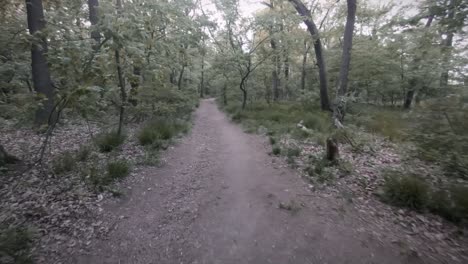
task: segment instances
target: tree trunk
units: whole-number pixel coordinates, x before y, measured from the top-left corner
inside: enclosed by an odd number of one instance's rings
[[[273,100],[276,101],[279,99],[279,88],[280,82],[279,84],[278,64],[278,58],[276,42],[274,39],[271,39],[270,42],[274,54],[272,58],[273,67],[272,74],[272,86],[273,96]]]
[[[204,66],[205,60],[204,62],[205,57],[204,59],[204,54],[202,54],[201,71],[201,75],[200,92],[200,98],[204,98]]]
[[[123,74],[120,59],[120,49],[118,46],[115,51],[115,60],[117,67],[118,80],[120,89],[121,102],[119,114],[119,122],[117,134],[122,135],[123,126],[124,122],[125,106],[126,108],[127,97],[125,84],[125,80]],[[117,0],[117,10],[119,14],[121,9],[122,8],[121,1],[122,0]]]
[[[331,138],[327,138],[326,143],[327,154],[326,158],[328,161],[335,162],[339,159],[339,150],[338,145],[335,139]]]
[[[409,86],[410,86],[405,96],[403,108],[406,109],[412,108],[411,107],[411,106],[414,96],[416,88],[415,90],[415,88],[417,84],[418,81],[417,78],[412,77],[409,81]]]
[[[250,73],[250,65],[246,74],[246,76],[245,74],[241,80],[239,87],[242,92],[243,97],[242,106],[242,110],[244,110],[246,106],[247,98],[247,91],[245,85],[245,83]]]
[[[45,37],[41,37],[39,41],[32,44],[31,53],[32,78],[35,91],[39,94],[45,96],[45,100],[42,106],[36,111],[35,122],[38,125],[55,122],[56,117],[53,113],[54,105],[54,100],[55,90],[51,80],[49,69],[45,55],[48,49],[47,43]],[[45,28],[45,22],[43,10],[42,0],[26,0],[27,16],[28,26],[30,34],[34,35]]]
[[[408,109],[411,108],[412,103],[414,96],[416,90],[421,81],[417,76],[414,76],[408,79],[408,90],[405,95],[403,107],[404,109]],[[425,61],[424,60],[427,54],[426,50],[425,52],[424,50],[421,56],[419,56],[415,57],[412,64],[413,66],[413,71],[417,71],[420,67],[421,61]],[[426,29],[430,27],[433,21],[434,16],[432,13],[429,17],[427,22],[425,26]]]
[[[120,59],[120,53],[118,48],[116,51],[115,49],[115,62],[116,60],[118,78],[120,90],[121,102],[119,114],[119,122],[117,134],[121,136],[123,128],[124,120],[125,109],[126,105],[127,97],[125,86],[125,82],[122,71]]]
[[[443,69],[440,78],[440,88],[444,89],[448,87],[449,73],[449,65],[451,56],[451,52],[452,48],[455,29],[453,25],[453,21],[455,17],[455,12],[457,4],[456,5],[456,0],[451,0],[449,4],[449,9],[447,18],[449,26],[448,24],[447,36],[444,42],[442,50],[443,56],[443,64],[442,62]]]
[[[242,94],[243,94],[242,109],[243,110],[245,109],[247,100],[247,92],[244,86],[242,89],[241,87]]]
[[[334,109],[334,117],[338,122],[342,123],[344,119],[346,107],[346,97],[348,85],[349,68],[351,59],[351,54],[353,35],[355,21],[356,7],[356,0],[347,0],[347,18],[345,28],[343,46],[342,59],[339,78],[338,85],[338,89],[337,96]]]
[[[288,98],[291,96],[289,86],[289,76],[290,72],[289,59],[287,52],[288,51],[285,51],[286,55],[285,53],[284,68],[284,78],[285,76],[284,83],[284,90],[286,94],[286,98]]]
[[[185,64],[183,64],[181,70],[179,74],[179,76],[177,84],[179,90],[183,89],[182,88],[182,84],[183,76],[185,69]]]
[[[322,46],[317,27],[313,21],[310,12],[304,4],[299,0],[289,0],[293,5],[297,12],[301,15],[314,42],[314,48],[316,56],[317,64],[319,68],[320,91],[321,109],[325,111],[331,111],[329,100],[328,91],[328,82],[326,66]]]
[[[95,28],[98,23],[99,23],[98,10],[99,4],[98,0],[88,0],[89,18],[89,20],[93,28],[91,32],[91,38],[95,40],[96,44],[92,46],[95,50],[99,47],[101,36],[99,31]]]
[[[301,81],[301,90],[305,90],[306,76],[307,59],[309,50],[310,50],[310,46],[308,45],[307,44],[307,40],[304,40],[304,51],[302,63]]]
[[[225,82],[223,86],[222,94],[223,98],[223,104],[226,106],[228,104],[227,97],[227,82]]]

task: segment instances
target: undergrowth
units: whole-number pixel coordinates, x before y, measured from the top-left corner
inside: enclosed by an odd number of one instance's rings
[[[32,236],[31,232],[26,229],[17,227],[13,228],[6,228],[0,227],[0,262],[4,264],[32,264],[33,262],[30,252],[32,244]]]
[[[398,171],[385,172],[385,180],[381,197],[383,201],[396,206],[405,207],[419,211],[428,211],[441,216],[450,221],[457,223],[464,224],[468,223],[468,187],[461,185],[451,185],[447,187],[441,186],[431,186],[422,178],[412,174],[406,175]]]
[[[164,119],[154,120],[147,123],[140,131],[138,135],[138,139],[141,145],[153,145],[157,148],[161,147],[161,141],[168,140],[174,137],[180,133],[186,133],[189,128],[187,123],[181,121],[177,122]]]
[[[95,141],[95,142],[97,146],[101,152],[110,152],[119,146],[125,141],[125,137],[124,135],[120,135],[116,132],[114,131],[110,131],[112,132],[104,132],[96,136]]]

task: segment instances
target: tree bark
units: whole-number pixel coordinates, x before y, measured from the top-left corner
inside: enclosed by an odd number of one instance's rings
[[[305,90],[306,78],[306,73],[307,61],[308,53],[310,49],[310,45],[307,45],[307,40],[304,40],[304,51],[302,63],[301,80],[301,90]]]
[[[96,51],[98,47],[101,40],[101,36],[99,31],[95,28],[98,23],[99,23],[98,10],[99,4],[98,0],[88,0],[89,18],[89,20],[93,28],[91,32],[91,38],[96,42],[93,46],[93,47]]]
[[[311,13],[303,3],[299,0],[289,0],[292,4],[298,13],[301,15],[314,42],[314,48],[316,56],[317,64],[319,68],[320,92],[321,109],[327,111],[331,110],[329,101],[328,90],[328,82],[327,73],[324,54],[322,45],[317,27],[313,21],[311,17]]]
[[[417,87],[421,81],[417,76],[414,76],[408,79],[408,89],[405,94],[404,102],[403,107],[405,109],[410,109],[412,104],[415,93],[417,89]],[[423,51],[422,55],[418,56],[415,57],[412,64],[413,66],[413,71],[417,71],[420,67],[421,61],[424,61],[425,57],[426,57],[427,53],[426,51]],[[428,20],[425,25],[426,29],[430,27],[433,21],[434,15],[435,14],[431,14],[428,19]]]
[[[328,161],[335,162],[339,159],[339,150],[338,145],[335,139],[331,138],[327,138],[326,142],[326,146],[327,152],[326,158]]]
[[[270,42],[274,54],[272,57],[273,68],[272,73],[272,85],[273,97],[273,101],[275,101],[279,100],[280,92],[279,94],[280,79],[279,81],[278,66],[279,62],[278,58],[276,41],[273,39],[271,39]]]
[[[286,98],[288,98],[292,95],[291,94],[289,87],[289,78],[290,70],[289,59],[286,49],[285,51],[284,68],[284,91],[286,94]]]
[[[343,122],[345,114],[346,106],[346,97],[348,85],[349,68],[350,66],[353,35],[355,21],[356,7],[356,0],[347,0],[347,18],[345,28],[343,44],[342,60],[341,65],[338,85],[338,89],[337,96],[334,109],[334,118],[341,123]]]
[[[183,76],[185,69],[185,64],[183,64],[181,70],[179,74],[179,76],[177,84],[179,90],[182,90],[182,84]]]
[[[202,54],[201,71],[201,75],[200,92],[200,98],[204,98],[204,65],[205,61],[204,54]]]
[[[125,80],[123,74],[120,59],[120,49],[118,46],[115,51],[115,60],[117,67],[118,80],[120,89],[121,102],[119,114],[119,123],[117,133],[119,136],[123,134],[122,133],[124,122],[125,109],[127,101],[127,96],[125,84]],[[117,0],[117,11],[119,14],[122,7],[121,2],[121,1],[122,0]]]
[[[447,16],[448,24],[447,36],[443,44],[442,52],[443,54],[443,60],[442,67],[443,65],[443,70],[440,77],[440,88],[444,89],[448,87],[449,73],[449,66],[451,56],[451,52],[453,43],[453,39],[455,31],[455,29],[453,25],[453,21],[455,17],[455,12],[457,5],[456,0],[450,0],[448,14]]]
[[[53,116],[55,89],[51,80],[49,69],[45,55],[47,53],[48,49],[47,43],[45,37],[41,37],[38,41],[32,44],[31,51],[31,57],[32,75],[34,90],[39,94],[45,96],[45,100],[42,106],[36,111],[35,118],[35,123],[38,125],[55,122],[55,115]],[[42,0],[26,0],[28,28],[31,35],[35,35],[45,28],[45,22],[43,10]]]

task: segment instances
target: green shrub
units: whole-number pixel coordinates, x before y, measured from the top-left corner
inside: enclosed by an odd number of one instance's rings
[[[287,149],[287,156],[290,157],[296,157],[300,155],[301,151],[301,149],[297,147],[291,147]]]
[[[32,237],[31,233],[27,230],[19,227],[15,228],[5,228],[0,227],[0,262],[7,264],[29,264],[34,263],[30,255],[31,244],[32,242]]]
[[[160,140],[168,140],[172,138],[181,132],[185,134],[188,130],[188,125],[184,122],[178,122],[166,120],[160,119],[162,120],[153,120],[143,127],[138,136],[140,144],[145,145],[152,145],[157,144],[158,146],[161,144]]]
[[[428,207],[429,211],[433,213],[441,216],[449,220],[454,221],[456,220],[454,214],[452,203],[452,202],[449,196],[449,192],[448,192],[444,190],[439,190],[432,192],[431,198],[428,204]]]
[[[272,151],[272,152],[274,155],[278,155],[281,154],[281,148],[278,146],[273,146]]]
[[[275,138],[270,136],[269,139],[270,144],[272,145],[276,144],[276,139]]]
[[[147,166],[157,166],[161,163],[160,162],[159,156],[157,150],[151,149],[146,149],[145,154],[140,164]]]
[[[389,203],[399,206],[407,207],[418,210],[425,208],[429,201],[429,188],[427,184],[422,180],[417,177],[412,175],[408,176],[403,176],[395,172],[390,172],[385,177],[385,182],[383,188],[383,192],[384,200]]]
[[[325,159],[322,159],[312,158],[311,162],[311,166],[308,166],[305,170],[311,179],[315,179],[320,183],[330,182],[335,179],[334,173],[335,171],[333,167],[334,164],[329,161]]]
[[[468,219],[468,187],[464,186],[453,186],[450,191],[454,207],[453,210],[454,213],[454,217],[457,221],[461,221],[467,223]]]
[[[61,174],[66,173],[71,171],[75,168],[76,162],[76,161],[72,153],[68,151],[67,151],[63,153],[58,157],[53,160],[53,170],[55,174]]]
[[[319,112],[315,112],[317,113],[307,113],[303,119],[303,124],[306,128],[314,130],[320,132],[324,133],[330,131],[331,125],[330,117],[326,114]]]
[[[88,176],[89,180],[92,185],[97,186],[105,185],[109,183],[110,183],[110,178],[106,177],[108,176],[100,170],[99,169],[96,165],[92,165],[92,166],[86,169],[85,168],[84,174],[85,172],[85,176]]]
[[[151,126],[145,126],[139,133],[138,135],[138,139],[141,145],[149,145],[153,144],[161,139],[161,135],[160,135],[158,130],[155,129]]]
[[[375,113],[372,117],[368,124],[366,124],[367,129],[371,132],[380,134],[388,138],[393,141],[396,140],[401,140],[404,136],[402,132],[405,128],[404,126],[405,122],[401,117],[401,113],[394,111],[388,111],[382,110]]]
[[[116,179],[120,179],[126,177],[130,172],[130,168],[128,163],[124,160],[116,160],[118,161],[113,161],[108,163],[107,168],[108,173],[108,177],[113,180]]]
[[[246,118],[248,116],[245,113],[245,111],[240,110],[236,112],[232,115],[232,120],[236,122],[240,122],[241,120]]]
[[[101,152],[109,152],[113,150],[119,146],[123,143],[125,139],[125,135],[118,135],[117,132],[110,132],[108,133],[102,133],[96,137],[95,142]]]

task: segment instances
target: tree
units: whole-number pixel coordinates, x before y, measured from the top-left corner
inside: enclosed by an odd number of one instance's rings
[[[99,22],[98,12],[97,10],[99,6],[99,4],[98,0],[88,0],[89,18],[89,20],[92,26],[96,27]],[[101,36],[99,32],[95,27],[91,32],[91,38],[93,38],[94,39],[96,43],[94,47],[97,48],[100,42]]]
[[[35,122],[37,125],[41,125],[54,122],[55,117],[53,115],[55,90],[50,76],[49,67],[45,55],[48,50],[46,39],[44,32],[40,32],[45,29],[45,21],[42,0],[26,0],[28,28],[30,33],[34,38],[31,48],[31,59],[32,75],[34,90],[40,95],[45,97],[43,104],[36,112],[35,118]]]
[[[334,114],[335,123],[338,124],[343,122],[345,114],[346,102],[346,97],[348,86],[348,78],[351,59],[351,52],[356,12],[356,0],[347,0],[347,16],[344,35],[343,44],[342,60],[340,69],[340,73],[338,83],[338,90],[335,104],[334,109]]]
[[[327,72],[324,54],[322,45],[317,26],[312,19],[310,11],[300,0],[289,0],[292,4],[305,23],[310,34],[313,40],[317,63],[319,70],[320,89],[320,93],[321,109],[325,111],[331,110],[328,93],[328,81]]]
[[[307,44],[309,43],[307,41],[305,38],[304,42],[304,46],[302,63],[301,72],[301,90],[305,90],[306,80],[307,70],[306,72],[308,54],[311,46]]]
[[[125,85],[125,81],[120,60],[120,44],[118,44],[118,45],[115,49],[115,60],[117,68],[117,73],[118,81],[120,89],[120,97],[121,101],[120,103],[119,120],[117,133],[120,137],[122,135],[122,131],[124,122],[125,114],[125,109],[127,101],[127,94]],[[117,0],[117,13],[119,14],[121,13],[122,5],[121,0]],[[115,38],[114,41],[116,40]]]

